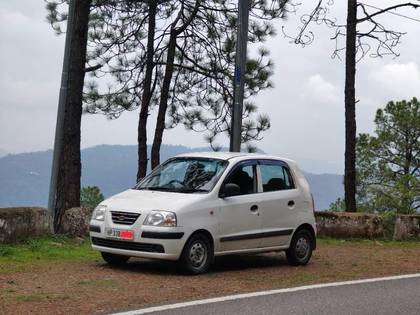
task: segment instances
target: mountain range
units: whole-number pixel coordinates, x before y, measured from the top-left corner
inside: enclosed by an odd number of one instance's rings
[[[0,148],[0,158],[6,155],[7,155],[7,151],[4,150]]]
[[[50,178],[52,155],[52,150],[36,152],[15,154],[9,154],[0,158],[0,207],[25,206],[46,206],[48,198],[48,189]],[[134,185],[137,171],[137,145],[100,145],[82,150],[82,176],[81,180],[82,186],[98,186],[106,197],[122,191]],[[330,203],[343,196],[343,190],[342,175],[334,174],[319,174],[305,173],[309,182],[315,200],[316,208],[320,210],[327,209]],[[162,145],[161,152],[161,161],[178,154],[201,151],[208,151],[208,148],[193,148],[177,145]]]

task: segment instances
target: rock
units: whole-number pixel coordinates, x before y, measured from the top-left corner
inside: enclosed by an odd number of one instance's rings
[[[18,207],[14,208],[0,208],[0,243],[9,243],[39,235],[43,235],[51,233],[52,223],[47,209],[35,207]]]
[[[318,235],[323,236],[331,237],[354,238],[367,238],[384,237],[384,228],[383,219],[379,216],[374,214],[342,212],[316,212],[315,217],[316,217],[317,229]]]
[[[62,218],[61,233],[66,234],[73,237],[81,237],[89,235],[89,223],[94,209],[89,207],[77,207],[66,210]]]
[[[395,224],[393,240],[406,240],[415,239],[420,240],[420,215],[398,215]]]

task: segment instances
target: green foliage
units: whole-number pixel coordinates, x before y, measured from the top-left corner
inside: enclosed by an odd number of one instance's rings
[[[214,143],[218,135],[229,133],[233,95],[234,60],[236,47],[237,1],[228,0],[214,1],[205,0],[200,2],[197,14],[193,15],[196,0],[171,1],[158,1],[155,32],[152,95],[149,106],[150,111],[158,104],[162,89],[162,82],[167,66],[166,62],[169,38],[173,30],[182,30],[177,38],[173,78],[170,86],[166,125],[167,129],[183,125],[189,130],[205,133],[205,137],[214,148],[220,147]],[[141,105],[146,65],[149,1],[130,1],[98,0],[93,3],[90,18],[88,45],[87,67],[94,67],[90,80],[85,84],[84,111],[90,113],[103,113],[112,118],[117,118],[123,111],[136,109]],[[272,87],[273,64],[269,58],[269,51],[261,45],[268,38],[276,34],[272,21],[279,18],[284,18],[288,8],[289,0],[272,0],[270,1],[251,1],[249,28],[249,58],[246,65],[245,92],[246,103],[244,107],[242,139],[244,143],[261,140],[262,133],[270,127],[269,116],[256,114],[258,108],[249,100],[261,91]],[[48,19],[56,33],[62,33],[61,28],[66,21],[67,1],[55,0],[47,0]],[[192,16],[192,21],[187,24]]]
[[[338,198],[337,200],[329,205],[329,207],[328,211],[339,212],[345,211],[345,203],[344,199]]]
[[[420,103],[415,97],[411,101],[389,102],[384,109],[379,109],[376,114],[375,121],[376,126],[375,137],[367,134],[360,134],[357,140],[356,152],[357,158],[356,162],[357,174],[357,199],[360,211],[374,212],[395,211],[399,213],[410,214],[419,209],[420,203]]]
[[[97,186],[89,186],[81,188],[80,199],[81,206],[90,207],[94,208],[95,207],[101,202],[104,200],[104,197],[100,190]]]

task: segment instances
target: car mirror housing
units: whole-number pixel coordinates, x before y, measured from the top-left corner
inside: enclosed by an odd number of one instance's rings
[[[240,186],[234,183],[227,183],[223,185],[223,188],[221,192],[220,197],[224,198],[226,197],[235,196],[240,194]]]

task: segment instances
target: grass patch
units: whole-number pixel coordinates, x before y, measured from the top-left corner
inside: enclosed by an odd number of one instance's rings
[[[98,253],[92,250],[90,246],[90,242],[88,238],[82,239],[79,238],[75,239],[59,235],[55,235],[49,236],[38,237],[15,244],[0,244],[0,273],[15,271],[20,271],[31,265],[54,261],[74,261],[93,260],[99,258]]]
[[[112,279],[95,279],[89,280],[85,279],[78,282],[77,281],[77,285],[82,285],[82,286],[86,285],[91,286],[102,288],[110,287],[114,287],[118,286],[118,282]]]
[[[67,295],[56,294],[46,293],[37,293],[35,294],[28,294],[20,295],[16,296],[16,300],[22,302],[35,302],[52,301],[61,300],[71,298]]]
[[[344,239],[340,239],[325,237],[317,237],[317,244],[321,246],[324,245],[338,245],[361,246],[383,246],[397,248],[420,248],[420,242],[415,240],[411,241],[395,241],[383,239],[364,239],[356,238]]]

